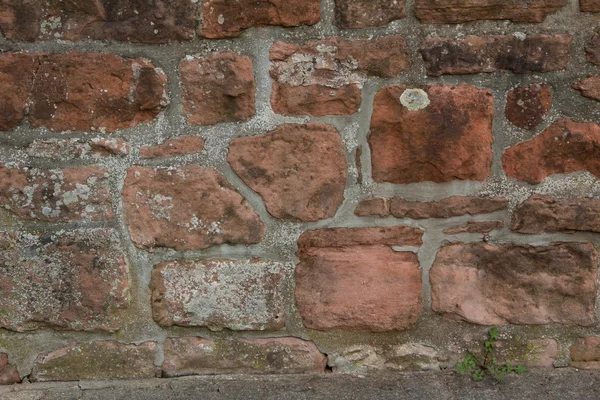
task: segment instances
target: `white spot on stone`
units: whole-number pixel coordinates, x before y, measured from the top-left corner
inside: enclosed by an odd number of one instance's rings
[[[420,110],[426,108],[430,103],[430,101],[427,94],[424,90],[416,88],[417,89],[406,89],[400,97],[400,103],[411,111]]]
[[[217,22],[221,25],[223,24],[225,20],[223,15],[221,13],[218,17]]]

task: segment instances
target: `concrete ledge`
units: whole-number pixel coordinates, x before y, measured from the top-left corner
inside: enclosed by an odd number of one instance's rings
[[[510,376],[500,383],[490,378],[478,383],[452,372],[433,373],[425,372],[399,373],[381,373],[369,375],[331,374],[268,376],[202,376],[166,379],[158,379],[127,381],[91,381],[25,384],[0,387],[0,400],[35,400],[74,399],[114,400],[195,399],[209,400],[236,399],[283,399],[287,400],[306,399],[334,399],[338,400],[361,399],[474,399],[522,399],[567,400],[600,398],[600,371],[579,371],[572,369],[556,369],[552,370],[534,370],[520,376]]]

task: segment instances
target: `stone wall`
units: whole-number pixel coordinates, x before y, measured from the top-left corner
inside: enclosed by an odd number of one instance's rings
[[[500,359],[533,367],[599,368],[598,251],[600,227],[600,37],[600,1],[594,0],[297,0],[122,0],[118,1],[5,0],[0,3],[0,347],[0,382],[163,377],[195,374],[336,372],[451,368],[468,351],[477,351],[490,326],[498,326]]]

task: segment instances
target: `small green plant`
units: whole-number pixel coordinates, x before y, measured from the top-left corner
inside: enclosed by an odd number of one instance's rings
[[[461,374],[470,374],[474,381],[479,381],[487,374],[501,381],[509,373],[513,373],[522,374],[528,370],[521,365],[514,366],[507,362],[501,365],[497,365],[497,359],[493,355],[495,347],[495,342],[498,337],[498,329],[494,326],[489,332],[489,338],[484,343],[486,347],[482,361],[470,352],[465,356],[464,360],[456,365],[456,370]]]

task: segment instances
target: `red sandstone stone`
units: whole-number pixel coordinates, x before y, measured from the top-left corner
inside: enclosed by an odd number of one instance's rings
[[[492,230],[501,229],[504,227],[504,223],[500,221],[480,221],[482,222],[471,221],[465,225],[444,229],[442,233],[452,235],[450,234],[469,233],[488,233],[492,231]]]
[[[415,88],[402,85],[392,85],[381,89],[375,97],[369,139],[372,156],[372,171],[373,179],[378,182],[407,183],[428,181],[439,182],[447,182],[457,179],[484,181],[491,171],[492,155],[492,142],[493,98],[490,90],[469,86],[436,85]]]
[[[253,259],[244,261],[230,260],[200,260],[196,261],[176,260],[158,264],[152,272],[151,284],[153,317],[160,326],[205,326],[214,330],[221,330],[225,328],[233,330],[277,330],[285,327],[283,282],[286,266],[281,263]]]
[[[446,74],[465,74],[488,73],[500,70],[508,70],[518,74],[523,74],[531,72],[551,72],[565,69],[570,59],[570,50],[572,39],[571,35],[528,35],[524,39],[512,35],[500,36],[466,36],[460,39],[455,39],[432,37],[426,38],[421,45],[421,53],[424,59],[428,75],[435,76]]]
[[[163,364],[163,376],[170,377],[188,375],[211,374],[284,374],[315,373],[324,373],[327,359],[312,342],[290,337],[258,339],[247,339],[215,341],[198,337],[183,337],[181,338],[168,338],[165,342],[165,360]]]
[[[367,216],[386,217],[390,215],[390,203],[389,199],[383,198],[368,198],[360,201],[355,210],[355,215],[360,216]]]
[[[74,41],[86,39],[111,40],[142,43],[166,43],[172,40],[193,40],[196,21],[196,6],[194,2],[186,0],[152,1],[121,0],[117,2],[109,0],[79,1],[4,0],[0,4],[0,28],[9,40],[27,41],[64,39]]]
[[[591,243],[557,243],[546,246],[533,246],[506,244],[502,245],[490,245],[482,243],[457,243],[442,247],[437,255],[430,273],[432,288],[432,309],[454,319],[485,325],[523,324],[527,325],[548,324],[559,324],[589,326],[594,325],[594,306],[596,294],[597,265],[598,259],[596,250]]]
[[[335,0],[335,25],[340,28],[345,29],[358,29],[362,28],[384,26],[391,22],[406,17],[405,0]]]
[[[600,101],[600,76],[593,76],[595,77],[590,77],[574,84],[572,87],[580,91],[582,95],[593,100]]]
[[[600,34],[595,34],[585,48],[588,62],[598,65],[600,65]]]
[[[349,115],[358,111],[361,103],[361,89],[367,75],[393,77],[408,69],[409,65],[406,45],[404,39],[398,36],[392,36],[361,40],[350,41],[336,38],[332,38],[306,44],[301,46],[284,42],[275,42],[270,51],[271,66],[270,73],[274,81],[271,99],[272,108],[278,113],[288,115]]]
[[[549,86],[540,84],[518,87],[508,92],[506,108],[506,118],[514,125],[523,129],[532,129],[539,125],[543,121],[550,110],[552,105],[552,92]]]
[[[168,103],[166,76],[162,70],[156,67],[149,61],[143,58],[127,59],[111,54],[68,52],[70,53],[41,55],[32,93],[32,104],[29,117],[30,124],[35,127],[44,126],[53,131],[92,131],[111,132],[117,129],[133,127],[140,123],[152,120]]]
[[[11,53],[10,52],[0,54],[0,89],[2,92],[2,101],[0,101],[0,131],[8,130],[20,124],[25,117],[35,73],[38,67],[38,58],[34,55],[23,53]],[[0,4],[0,23],[1,19],[2,6]]]
[[[596,13],[600,12],[600,1],[598,0],[579,0],[580,6],[580,10],[583,12],[589,12]]]
[[[583,369],[587,370],[600,369],[600,337],[596,336],[580,338],[570,347],[571,366],[575,368]]]
[[[264,199],[266,207],[270,214],[277,218],[305,221],[312,221],[333,217],[344,199],[347,171],[345,150],[338,132],[333,127],[323,124],[294,125],[286,124],[273,131],[263,135],[236,139],[231,142],[227,160],[232,168],[252,190],[256,192]]]
[[[132,344],[126,344],[114,341],[97,341],[86,344],[73,344],[62,347],[47,354],[40,354],[35,363],[31,377],[33,382],[56,381],[93,380],[156,378],[158,370],[154,365],[157,347],[156,342],[145,342],[138,345]]]
[[[422,308],[421,275],[416,254],[409,252],[396,252],[390,246],[420,243],[421,231],[405,227],[386,228],[341,228],[306,232],[300,237],[298,255],[300,261],[296,269],[296,305],[306,328],[321,330],[352,330],[387,331],[407,329],[416,322]]]
[[[120,314],[129,305],[129,282],[127,266],[115,231],[100,229],[91,229],[51,234],[41,237],[23,232],[0,232],[0,328],[18,331],[27,331],[46,327],[63,330],[104,331],[112,332],[121,327]]]
[[[596,176],[600,177],[600,126],[593,123],[578,123],[567,119],[556,121],[542,133],[536,137],[506,150],[502,158],[502,164],[507,176],[534,184],[540,183],[545,178],[550,175],[560,173],[568,173],[586,170]]]
[[[123,190],[123,203],[125,218],[132,241],[140,248],[168,247],[180,250],[198,250],[225,243],[238,244],[258,243],[265,234],[265,227],[259,217],[246,201],[224,177],[212,169],[190,165],[186,166],[166,168],[154,168],[132,167],[128,171]]]
[[[144,146],[140,148],[140,158],[151,158],[173,156],[199,153],[203,151],[204,142],[203,138],[199,136],[185,136],[181,137],[175,138],[164,141],[160,144],[152,146]]]
[[[34,220],[42,220],[54,222],[64,222],[80,220],[96,221],[113,219],[112,200],[108,179],[109,175],[108,170],[95,166],[82,166],[69,168],[52,170],[42,170],[23,167],[0,167],[0,204],[23,219]]]
[[[527,2],[514,2],[502,0],[417,0],[415,11],[417,18],[423,23],[443,24],[454,23],[461,23],[479,20],[509,20],[515,22],[543,22],[547,15],[553,13],[567,4],[567,0],[534,0]]]
[[[497,359],[497,365],[502,365],[508,362],[512,365],[521,365],[528,368],[553,368],[555,362],[558,356],[558,344],[556,340],[552,339],[544,339],[522,340],[513,337],[507,340],[501,339],[495,341],[494,355]]]
[[[320,19],[320,0],[301,0],[297,1],[283,0],[203,0],[202,5],[202,22],[199,34],[207,38],[226,38],[239,36],[242,30],[255,26],[276,26],[291,27],[316,24]]]
[[[521,233],[534,234],[560,232],[587,231],[596,232],[600,232],[600,200],[594,200],[585,198],[559,199],[547,196],[533,195],[517,207],[513,214],[510,227],[511,230]]]
[[[394,217],[399,218],[426,219],[424,218],[446,218],[468,214],[469,215],[485,214],[506,209],[509,202],[505,198],[497,197],[490,198],[467,196],[454,196],[435,202],[419,202],[407,201],[399,197],[395,197],[391,199],[390,212]]]
[[[8,355],[5,353],[0,353],[0,385],[10,385],[21,382],[20,376],[16,367],[8,363]]]
[[[212,125],[220,122],[241,121],[247,120],[255,114],[255,86],[251,58],[244,56],[239,56],[231,52],[214,52],[200,58],[183,59],[180,64],[180,72],[183,96],[183,105],[184,113],[188,122],[199,125]]]

